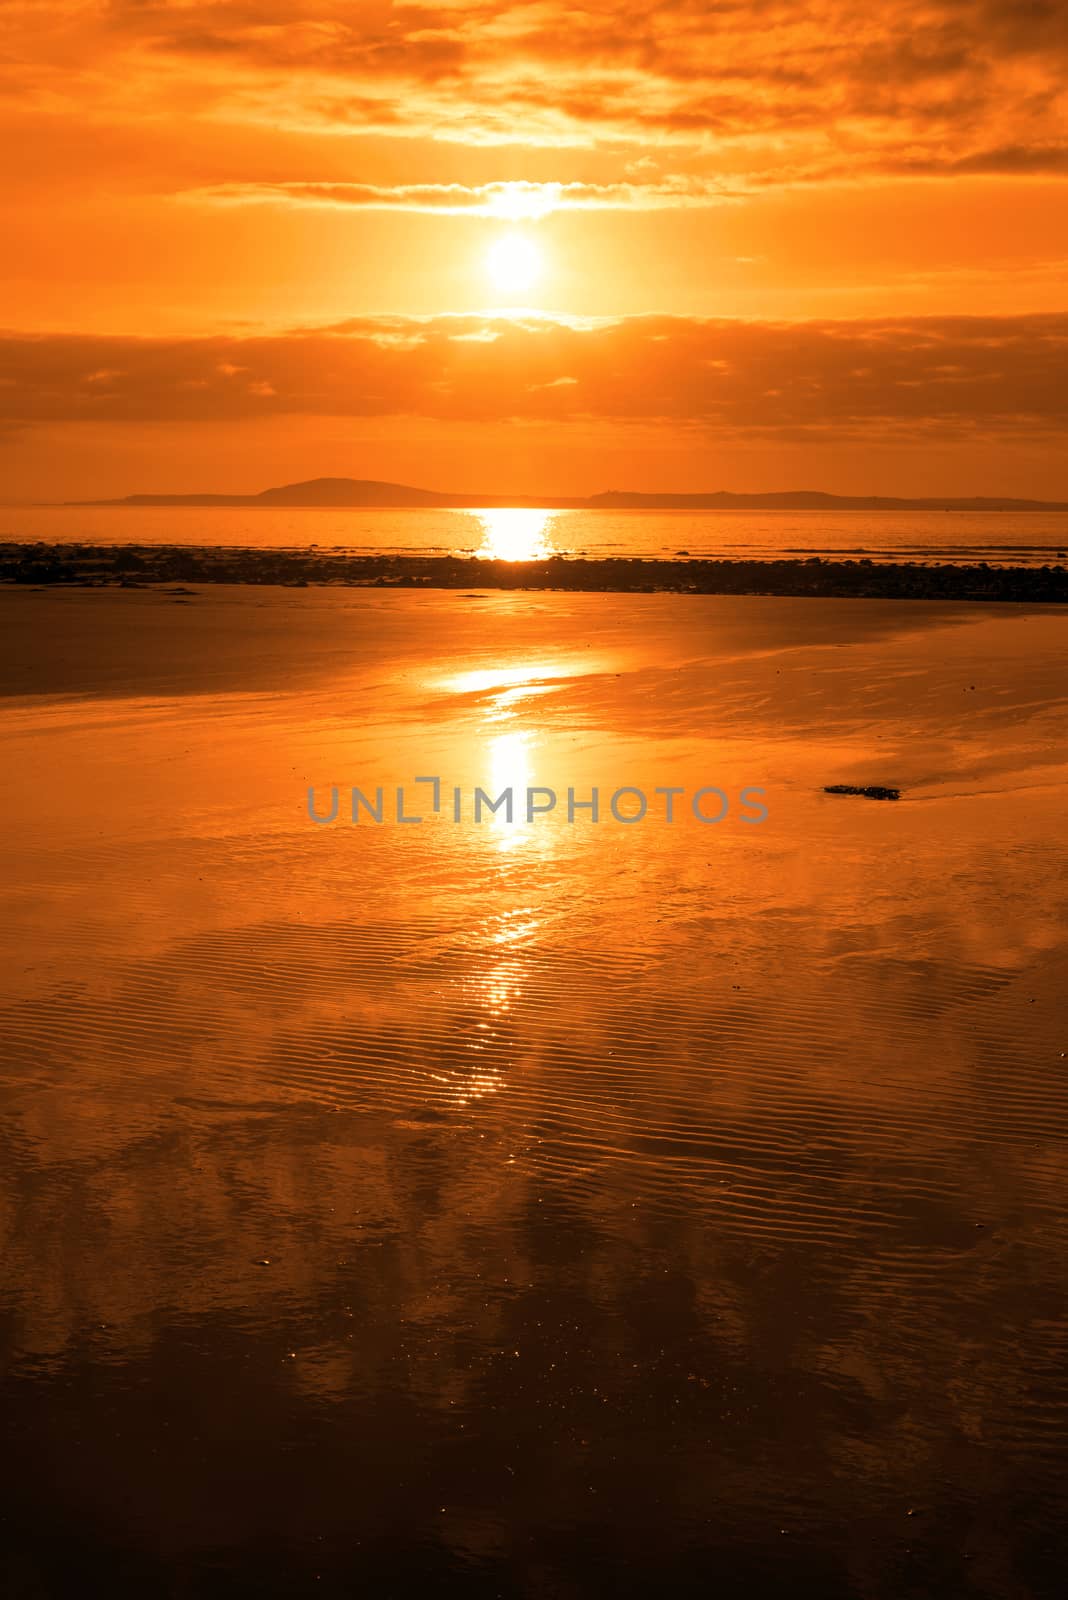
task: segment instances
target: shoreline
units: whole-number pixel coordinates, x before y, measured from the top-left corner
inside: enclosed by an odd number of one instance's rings
[[[167,583],[252,584],[499,590],[546,590],[567,592],[733,594],[1068,604],[1068,568],[1062,566],[1016,567],[877,561],[867,558],[836,560],[821,557],[745,560],[726,558],[554,557],[526,562],[451,555],[375,554],[202,546],[150,546],[41,543],[0,545],[0,582],[17,586],[144,587]]]

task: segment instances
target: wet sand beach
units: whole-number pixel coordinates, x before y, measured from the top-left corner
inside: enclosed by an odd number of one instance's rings
[[[465,562],[463,588],[176,581],[142,588],[27,581],[0,588],[3,907],[0,976],[0,1428],[7,1473],[2,1587],[11,1595],[742,1595],[881,1600],[1054,1595],[1065,1555],[1066,1238],[1065,617],[1056,605],[814,595],[505,591]],[[552,812],[472,820],[471,795],[552,789]],[[382,787],[384,821],[350,820],[349,794]],[[640,822],[617,821],[608,798],[623,788],[649,798]],[[598,787],[602,816],[567,819],[564,796]],[[702,788],[727,796],[722,822],[699,821],[690,798]],[[463,794],[462,818],[432,808],[428,775]],[[896,802],[823,792],[831,784],[899,789]],[[337,821],[309,820],[308,789],[323,807],[338,788]],[[749,822],[737,797],[756,789],[768,816]],[[668,823],[662,789],[682,793]]]

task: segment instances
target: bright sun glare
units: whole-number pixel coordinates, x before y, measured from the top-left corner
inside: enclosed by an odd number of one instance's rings
[[[544,559],[552,552],[548,532],[554,520],[553,513],[542,509],[524,508],[493,508],[476,513],[484,531],[483,545],[478,554],[492,559],[516,561]]]
[[[486,265],[490,277],[497,290],[509,293],[523,292],[531,288],[541,276],[543,263],[541,252],[536,244],[523,233],[512,232],[498,238],[488,252]]]

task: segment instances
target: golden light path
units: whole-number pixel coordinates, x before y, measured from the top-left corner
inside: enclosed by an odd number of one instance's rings
[[[543,559],[553,552],[548,536],[555,514],[550,511],[526,508],[485,509],[476,513],[484,531],[484,541],[476,554],[485,558],[515,561]]]

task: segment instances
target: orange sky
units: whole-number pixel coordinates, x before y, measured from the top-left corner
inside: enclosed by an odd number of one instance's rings
[[[458,490],[823,487],[842,491],[1067,494],[1068,218],[1068,7],[1060,0],[669,0],[665,3],[388,5],[286,0],[214,5],[195,0],[8,0],[0,10],[0,290],[0,494],[38,498],[195,488],[243,491],[318,473],[382,476]],[[537,248],[542,276],[522,291],[487,276],[487,252],[512,232]]]

